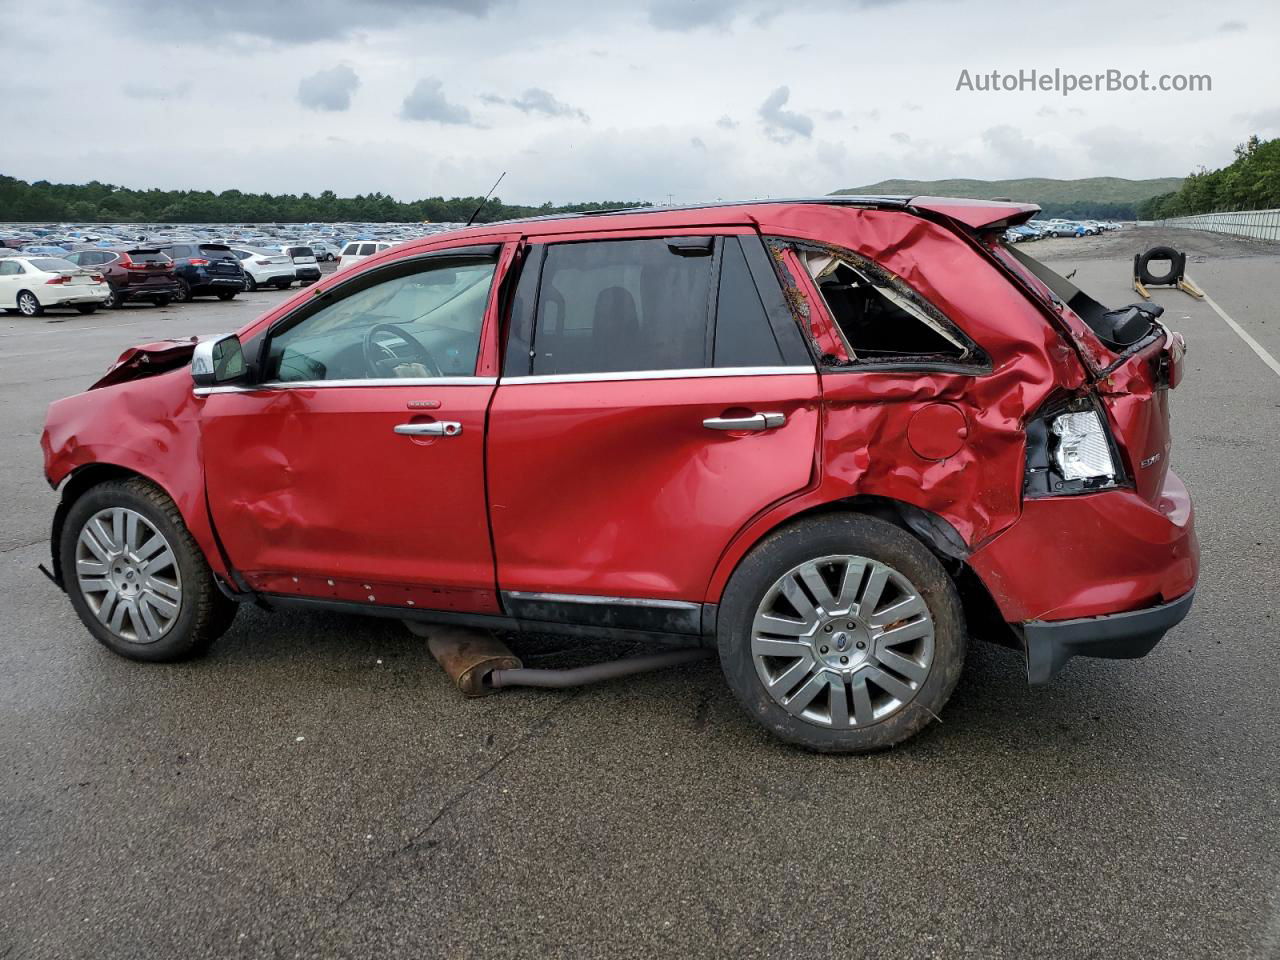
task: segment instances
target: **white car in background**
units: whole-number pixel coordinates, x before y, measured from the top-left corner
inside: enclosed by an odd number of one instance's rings
[[[331,262],[336,260],[339,255],[339,249],[328,242],[320,239],[314,239],[307,242],[307,246],[311,247],[318,261],[323,262]]]
[[[287,244],[280,248],[282,253],[291,258],[295,268],[296,277],[302,285],[319,280],[321,273],[315,253],[309,245],[293,244]]]
[[[292,258],[284,254],[272,251],[232,245],[230,250],[240,262],[245,274],[244,287],[245,291],[254,292],[261,286],[272,285],[280,289],[287,289],[296,278],[296,268]]]
[[[59,257],[39,256],[18,256],[0,259],[0,307],[8,313],[17,313],[29,317],[38,317],[49,307],[71,307],[83,314],[91,314],[110,297],[110,288],[103,276]]]
[[[389,242],[377,241],[351,241],[344,247],[338,261],[338,269],[346,268],[370,256],[390,248],[393,244]]]

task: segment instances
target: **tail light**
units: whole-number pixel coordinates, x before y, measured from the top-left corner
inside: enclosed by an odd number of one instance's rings
[[[46,285],[52,285],[65,284],[69,278],[64,275],[60,275],[53,277],[46,281]]]
[[[204,258],[193,258],[189,260],[189,264],[193,266],[203,266],[208,265],[210,261]]]
[[[90,277],[91,281],[95,283],[103,283],[104,279],[103,275],[99,274],[92,274]]]
[[[1083,397],[1053,404],[1027,424],[1026,471],[1023,493],[1030,497],[1086,493],[1115,487],[1125,480],[1120,464],[1120,459],[1104,413],[1092,397]]]

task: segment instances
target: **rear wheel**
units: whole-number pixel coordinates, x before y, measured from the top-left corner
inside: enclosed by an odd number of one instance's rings
[[[138,478],[104,483],[85,492],[68,511],[59,546],[62,573],[72,605],[93,636],[121,656],[148,661],[172,661],[201,654],[230,626],[238,606],[219,591],[204,557],[170,498],[149,482]]]
[[[738,700],[755,720],[784,741],[822,752],[866,752],[890,747],[916,734],[936,718],[951,695],[963,667],[966,633],[961,605],[953,583],[939,561],[919,540],[893,524],[863,515],[827,515],[799,522],[767,538],[742,561],[725,591],[718,620],[718,643],[723,671]]]
[[[88,315],[93,313],[97,310],[98,306],[97,304],[79,304],[75,306],[79,313],[83,315]]]
[[[18,311],[21,315],[29,317],[37,317],[43,314],[44,310],[35,295],[28,291],[23,291],[19,292],[16,302]]]
[[[222,301],[230,301],[236,296],[238,291],[232,290],[222,290],[216,294],[218,299]]]

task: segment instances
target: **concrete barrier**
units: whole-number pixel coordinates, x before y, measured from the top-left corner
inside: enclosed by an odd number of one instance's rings
[[[1210,213],[1155,221],[1159,226],[1199,230],[1272,241],[1280,241],[1280,209]]]

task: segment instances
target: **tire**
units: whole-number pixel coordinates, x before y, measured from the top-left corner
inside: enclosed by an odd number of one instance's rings
[[[239,291],[229,290],[221,290],[223,291],[218,291],[216,295],[219,300],[225,302],[234,299]]]
[[[26,317],[40,317],[44,312],[44,308],[39,302],[35,295],[28,291],[24,290],[18,293],[16,301],[18,313]]]
[[[80,314],[85,315],[93,314],[98,308],[98,304],[76,304],[76,309]]]
[[[167,296],[161,296],[155,297],[152,301],[156,307],[167,307],[171,302],[171,297]]]
[[[176,302],[183,303],[188,303],[192,301],[193,297],[190,286],[183,278],[176,278],[177,288],[174,294],[173,298]]]
[[[114,289],[109,289],[108,297],[100,305],[105,309],[116,309],[122,307],[124,302],[116,293]]]
[[[274,282],[275,287],[280,290],[284,290],[288,289],[291,285],[292,281],[282,280]]]
[[[1185,261],[1182,254],[1170,247],[1161,245],[1150,248],[1138,257],[1137,274],[1143,285],[1166,285],[1174,283],[1182,274],[1185,269]],[[1166,273],[1159,275],[1152,274],[1149,268],[1151,261],[1169,261],[1169,268]]]
[[[963,670],[967,630],[955,584],[934,554],[911,534],[888,522],[859,514],[830,514],[799,521],[767,537],[744,558],[728,583],[719,610],[717,636],[721,667],[736,698],[752,718],[783,741],[819,752],[867,752],[889,748],[917,734],[942,712]],[[755,630],[758,612],[782,628]],[[786,599],[799,590],[797,604]],[[896,609],[897,620],[884,621]],[[771,692],[766,677],[777,685]]]
[[[251,275],[246,272],[244,278],[244,288],[246,292],[256,292],[258,289],[258,285],[255,279]]]
[[[68,510],[58,547],[63,579],[74,609],[97,640],[116,653],[136,661],[170,662],[200,655],[232,624],[238,605],[220,592],[203,555],[170,497],[141,477],[103,483],[86,491]],[[148,572],[135,557],[157,533],[164,541],[148,560],[161,565]],[[97,591],[85,586],[108,582],[120,586]],[[85,532],[90,523],[105,518],[103,527]],[[131,551],[127,551],[129,530],[135,531]],[[118,527],[114,521],[116,511],[123,519]],[[98,616],[106,606],[106,623]],[[163,562],[167,551],[173,563]]]

